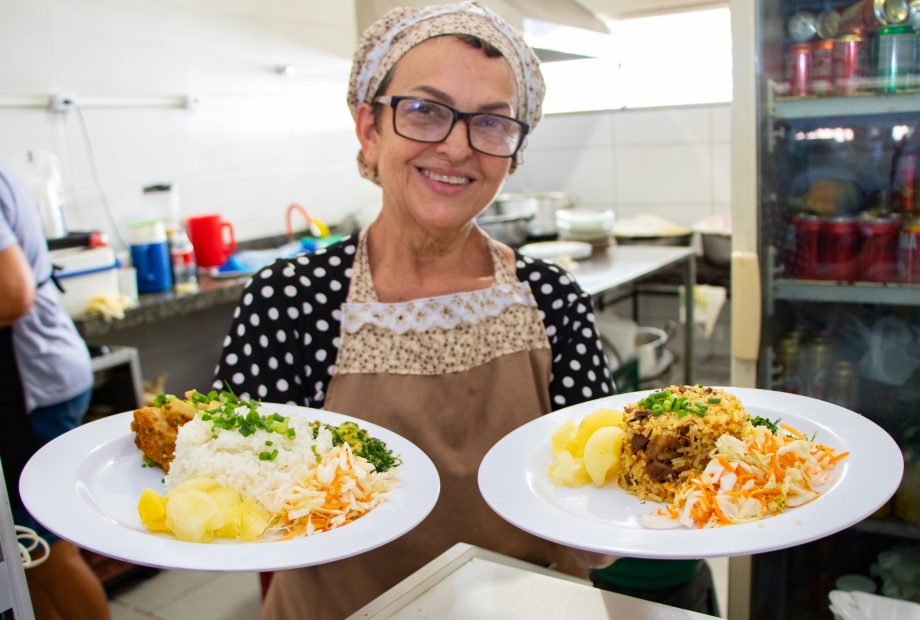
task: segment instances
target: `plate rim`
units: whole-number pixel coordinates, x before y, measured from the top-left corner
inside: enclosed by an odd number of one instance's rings
[[[483,459],[478,474],[478,482],[483,499],[497,514],[517,527],[534,535],[563,545],[598,553],[652,559],[692,559],[746,555],[791,547],[823,538],[853,525],[871,514],[894,494],[903,475],[903,457],[894,439],[875,422],[857,413],[830,403],[803,396],[761,389],[711,386],[736,395],[746,408],[775,409],[782,403],[813,406],[807,416],[789,411],[788,415],[807,420],[831,431],[835,437],[873,437],[873,441],[892,449],[878,451],[876,446],[855,454],[849,441],[842,446],[852,454],[842,461],[843,471],[831,487],[811,504],[795,508],[776,516],[749,523],[702,530],[685,528],[662,530],[589,522],[539,498],[526,479],[527,475],[547,476],[545,472],[530,472],[525,464],[521,471],[509,471],[500,454],[511,450],[510,458],[526,462],[537,457],[539,449],[548,451],[551,432],[567,419],[579,419],[594,409],[631,403],[660,388],[621,394],[588,401],[554,411],[519,427],[495,443]],[[860,508],[829,524],[823,519],[809,527],[796,516],[797,511],[807,509],[804,515],[816,514],[813,507],[833,497],[835,506],[842,497],[844,484],[860,492]],[[886,485],[875,478],[866,490],[859,485],[866,473],[853,469],[865,460],[884,464],[878,468],[892,474]],[[541,433],[546,439],[528,452],[522,443]],[[574,520],[562,527],[554,523],[567,514]],[[826,419],[833,414],[841,423],[832,427]],[[502,471],[502,485],[495,483],[494,471]],[[586,486],[587,492],[600,492],[604,490]],[[649,513],[659,504],[648,501]],[[764,405],[763,397],[773,402],[770,407]],[[743,534],[744,541],[731,543]],[[778,532],[780,536],[769,541]]]
[[[352,416],[324,410],[285,404],[262,402],[264,410],[336,424],[346,420],[353,421],[383,441],[407,463],[412,463],[411,469],[401,469],[396,486],[385,500],[366,515],[345,526],[315,535],[286,541],[197,543],[180,541],[169,535],[152,533],[143,528],[138,517],[137,528],[130,528],[110,515],[104,515],[87,504],[94,499],[77,473],[82,462],[107,445],[127,440],[134,444],[130,423],[134,411],[122,412],[84,424],[56,438],[41,448],[29,459],[19,479],[20,493],[23,503],[36,520],[60,537],[88,550],[135,564],[175,570],[226,572],[245,572],[285,570],[328,563],[363,553],[384,545],[409,532],[431,513],[440,495],[440,476],[430,457],[411,441],[377,424]],[[68,456],[75,451],[83,455],[83,459],[62,472],[53,460]],[[135,506],[143,486],[141,480],[130,499]],[[142,453],[138,449],[136,464],[121,463],[122,467],[141,466]],[[359,542],[356,546],[349,542],[349,531]],[[107,522],[116,526],[114,531],[100,526]],[[47,471],[61,471],[61,475],[47,477]],[[63,527],[68,522],[81,524],[74,528]],[[70,509],[61,508],[65,497]],[[254,552],[260,548],[267,549],[265,553]]]

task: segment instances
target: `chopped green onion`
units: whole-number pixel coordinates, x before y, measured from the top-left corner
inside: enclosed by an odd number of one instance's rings
[[[717,404],[721,403],[721,398],[719,397],[710,397],[706,400],[711,404]]]

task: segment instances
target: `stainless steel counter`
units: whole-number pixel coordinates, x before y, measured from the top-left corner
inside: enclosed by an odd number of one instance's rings
[[[603,618],[629,620],[706,620],[714,617],[593,588],[589,582],[468,544],[458,543],[373,601],[350,616],[347,620],[431,618],[473,620],[490,618],[519,619],[547,618],[572,619]]]
[[[579,285],[594,298],[598,298],[611,291],[633,287],[640,282],[653,277],[677,265],[683,265],[683,281],[686,299],[692,300],[696,274],[695,254],[691,247],[627,245],[610,247],[596,252],[589,258],[577,263],[578,268],[572,273]],[[686,307],[683,363],[684,367],[684,382],[692,385],[693,341],[693,303],[688,303]]]

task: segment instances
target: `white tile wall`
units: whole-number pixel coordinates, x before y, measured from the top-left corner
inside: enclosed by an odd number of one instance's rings
[[[0,165],[25,178],[30,172],[25,153],[30,149],[45,148],[61,156],[69,200],[67,215],[73,229],[101,228],[113,234],[112,218],[122,230],[134,219],[152,217],[141,200],[140,187],[155,182],[173,182],[179,185],[184,215],[219,212],[235,224],[240,240],[283,232],[285,207],[298,201],[317,216],[334,223],[355,212],[367,219],[376,212],[380,190],[358,176],[354,162],[358,146],[344,99],[356,32],[354,3],[289,0],[181,0],[165,3],[154,0],[37,0],[33,2],[0,1],[0,57],[15,60],[0,65]],[[530,137],[524,166],[506,183],[506,190],[565,191],[578,196],[583,207],[614,208],[619,216],[652,211],[684,225],[729,208],[729,107],[720,105],[567,114],[547,117]],[[9,107],[9,103],[60,92],[74,97],[83,113],[54,114],[44,109]],[[101,103],[123,102],[128,98],[160,101],[183,95],[198,96],[199,104],[191,109],[154,107],[99,107]],[[273,69],[278,65],[294,66],[295,75],[281,77]]]
[[[26,3],[0,0],[0,56],[9,60],[0,66],[0,164],[26,180],[32,172],[25,156],[30,149],[48,149],[60,156],[68,194],[67,216],[72,229],[102,228],[116,241],[131,220],[156,216],[141,200],[141,186],[170,181],[179,185],[183,215],[219,212],[235,224],[239,239],[282,233],[286,207],[294,201],[333,224],[352,212],[372,216],[379,201],[379,189],[359,177],[354,160],[358,147],[345,99],[352,52],[356,41],[354,3],[287,0],[181,0],[165,3],[154,0],[38,0]],[[81,113],[54,114],[42,108],[11,107],[54,92],[74,96]],[[114,105],[139,100],[157,103],[185,95],[198,97],[195,108]],[[291,65],[296,73],[283,77],[274,71],[277,65]]]
[[[505,184],[508,191],[565,191],[579,196],[581,205],[587,208],[613,208],[619,218],[650,212],[683,225],[691,225],[706,216],[730,211],[730,114],[728,104],[570,114],[546,117],[532,135],[525,156],[525,165]]]

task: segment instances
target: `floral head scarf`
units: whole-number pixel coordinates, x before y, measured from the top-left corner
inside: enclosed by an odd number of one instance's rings
[[[534,129],[542,116],[542,103],[545,92],[545,86],[537,57],[518,32],[496,14],[478,2],[467,1],[454,4],[422,7],[399,7],[386,12],[363,33],[354,56],[347,98],[348,105],[355,119],[361,103],[370,103],[382,81],[399,59],[415,46],[431,38],[451,34],[473,35],[497,48],[512,68],[517,88],[516,117]],[[377,171],[364,160],[363,154],[359,152],[358,162],[361,175],[379,185],[380,181]],[[523,162],[523,146],[516,156],[518,165]]]

